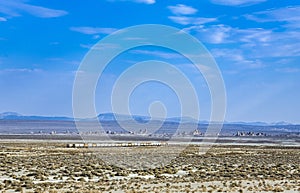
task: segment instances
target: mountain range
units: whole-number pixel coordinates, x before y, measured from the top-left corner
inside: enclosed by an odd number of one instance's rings
[[[52,121],[50,120],[57,121],[72,121],[75,119],[68,117],[60,117],[52,116],[54,117],[42,116],[28,116],[22,115],[18,113],[14,112],[3,112],[5,113],[0,113],[0,120],[47,120]]]
[[[28,116],[24,115],[14,112],[3,112],[5,113],[0,113],[0,120],[33,120],[54,121],[72,121],[76,120],[85,121],[91,121],[95,120],[104,121],[129,121],[133,119],[141,123],[150,121],[151,117],[147,116],[133,115],[125,115],[110,113],[102,113],[97,116],[97,117],[86,119],[75,119],[70,117],[58,116]],[[154,121],[160,121],[176,123],[190,123],[207,124],[210,122],[208,121],[199,121],[190,117],[173,117],[169,118],[164,119],[166,120],[159,118],[153,118]],[[233,125],[253,125],[260,126],[281,125],[293,125],[293,124],[281,121],[281,122],[270,123],[262,122],[229,122],[225,121],[224,124],[228,125],[232,124]]]

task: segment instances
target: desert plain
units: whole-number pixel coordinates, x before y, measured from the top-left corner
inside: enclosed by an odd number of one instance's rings
[[[194,144],[183,148],[176,144],[165,146],[162,154],[153,147],[127,147],[91,148],[67,148],[65,142],[53,141],[7,140],[1,140],[0,145],[0,188],[1,192],[99,192],[231,192],[300,192],[300,147],[286,146],[243,145],[221,144],[212,146],[204,153],[199,153],[200,145]],[[126,167],[126,162],[144,163],[147,158],[155,158],[155,165],[151,165],[151,161],[148,161],[148,165],[140,165],[136,169],[129,163]],[[119,158],[129,158],[119,165]]]

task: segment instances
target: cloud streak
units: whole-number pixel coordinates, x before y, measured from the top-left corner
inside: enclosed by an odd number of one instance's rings
[[[139,3],[152,4],[156,3],[156,1],[154,0],[133,0],[133,2]]]
[[[183,31],[196,35],[200,40],[206,42],[206,43],[217,44],[227,43],[231,41],[229,37],[230,37],[233,28],[232,27],[220,24],[218,25],[212,25],[208,27],[202,26],[204,25],[193,26],[186,28],[183,29]]]
[[[8,20],[7,19],[3,17],[0,17],[0,22],[4,22]]]
[[[213,50],[213,55],[221,61],[227,61],[224,63],[231,63],[240,66],[244,69],[253,69],[262,68],[268,65],[274,65],[269,62],[266,59],[274,58],[281,59],[292,57],[300,57],[300,32],[293,30],[278,31],[275,29],[251,28],[242,29],[222,24],[216,25],[196,25],[183,29],[184,31],[193,35],[201,41],[211,44],[222,44],[228,48],[224,49]]]
[[[264,43],[266,44],[271,41],[271,39],[276,37],[272,37],[272,30],[263,29],[259,28],[252,28],[244,29],[234,28],[228,25],[220,24],[216,25],[212,25],[208,26],[201,25],[197,26],[193,26],[186,28],[182,29],[188,33],[194,34],[198,37],[203,41],[209,43],[215,44],[234,43],[245,43],[249,44],[254,43]]]
[[[0,70],[0,73],[37,73],[42,72],[44,71],[40,69],[36,69],[22,68],[15,68],[11,69],[4,69]]]
[[[167,7],[173,14],[178,15],[190,15],[195,14],[198,10],[190,6],[185,5],[181,4],[177,4],[176,6],[169,6]]]
[[[287,7],[276,9],[258,12],[251,14],[245,16],[247,19],[256,21],[257,22],[286,22],[286,24],[284,26],[296,28],[300,28],[300,6],[296,6],[298,7]]]
[[[285,68],[280,68],[274,69],[278,72],[285,73],[299,73],[300,71],[300,69],[299,68],[287,67]]]
[[[178,16],[169,16],[168,18],[172,21],[179,24],[184,25],[199,25],[207,23],[209,23],[217,21],[217,18],[212,18],[198,17],[194,17]]]
[[[264,64],[259,59],[246,57],[242,50],[236,49],[214,49],[212,50],[212,54],[215,58],[219,58],[221,60],[228,60],[230,61],[237,66],[241,67],[245,69],[255,69],[264,67]]]
[[[134,50],[132,51],[131,52],[131,53],[138,54],[150,55],[153,56],[167,59],[182,58],[183,56],[179,54],[175,53],[170,53],[161,51],[157,51],[141,50]]]
[[[156,2],[156,0],[107,0],[111,2],[124,1],[129,1],[135,3],[151,4],[155,4]]]
[[[10,17],[15,17],[20,16],[24,13],[27,13],[37,17],[44,18],[51,18],[60,17],[68,14],[68,12],[61,10],[52,9],[40,6],[31,5],[27,3],[26,3],[22,0],[12,0],[8,1],[0,1],[0,13],[4,14]]]
[[[211,0],[212,3],[220,5],[231,6],[248,6],[250,5],[257,4],[267,1],[265,0]]]
[[[108,28],[92,27],[71,27],[70,30],[75,31],[80,33],[89,35],[102,34],[110,34],[116,31],[118,29],[112,28]]]

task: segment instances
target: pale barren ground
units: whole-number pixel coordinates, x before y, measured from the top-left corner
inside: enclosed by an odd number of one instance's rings
[[[198,154],[199,148],[195,146],[190,146],[184,151],[178,154],[179,147],[173,146],[165,147],[163,155],[157,155],[152,147],[132,147],[98,148],[96,151],[92,149],[75,149],[65,148],[66,144],[45,142],[36,143],[24,142],[0,142],[0,192],[127,192],[300,192],[300,148],[249,146],[215,146],[203,155]],[[104,156],[107,162],[111,157],[111,163],[115,163],[124,156],[133,160],[143,160],[148,156],[161,163],[156,165],[156,168],[140,169],[125,169],[100,160],[99,155]],[[165,165],[162,160],[176,156],[176,159]]]

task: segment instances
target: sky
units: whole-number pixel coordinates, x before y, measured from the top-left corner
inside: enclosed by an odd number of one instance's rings
[[[175,27],[197,38],[207,49],[214,58],[222,74],[226,91],[227,106],[225,120],[230,121],[256,121],[273,122],[284,121],[292,123],[300,123],[300,63],[300,3],[296,1],[258,0],[190,0],[186,1],[138,0],[77,0],[72,2],[64,0],[2,0],[0,6],[0,112],[16,112],[25,115],[64,116],[73,116],[72,109],[72,92],[75,76],[82,60],[92,46],[115,31],[132,26],[144,24],[160,24]],[[211,100],[208,87],[203,77],[187,59],[170,49],[152,46],[145,46],[126,51],[114,59],[106,68],[100,79],[96,90],[95,105],[98,113],[111,112],[111,93],[115,82],[126,69],[138,62],[149,60],[156,60],[170,63],[183,72],[193,84],[198,95],[201,120],[209,120],[211,112]],[[164,103],[168,118],[180,115],[180,101],[172,89],[158,82],[148,82],[138,86],[131,94],[129,107],[132,114],[149,115],[149,107],[157,101]]]

